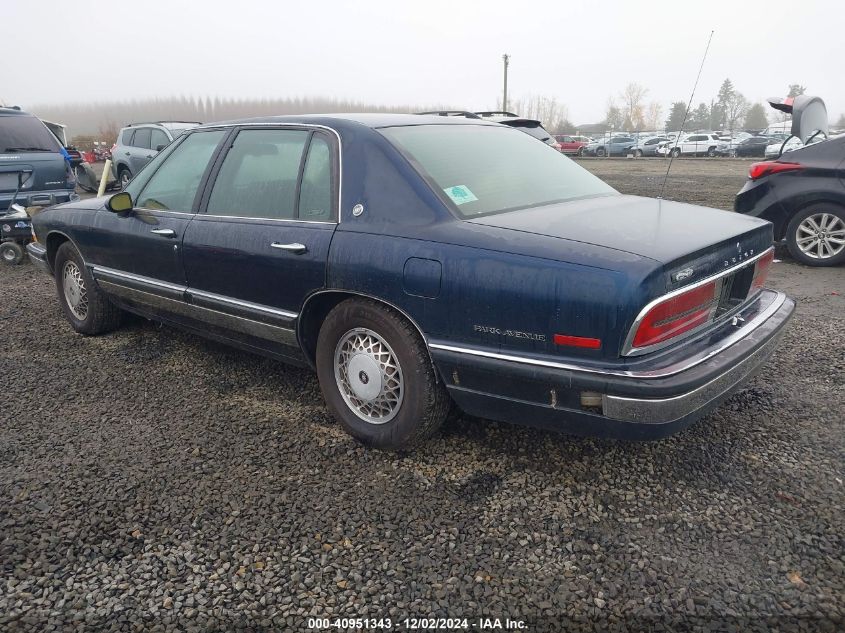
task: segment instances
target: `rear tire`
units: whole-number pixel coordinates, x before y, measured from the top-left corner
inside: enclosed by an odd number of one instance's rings
[[[640,149],[638,149],[634,151],[634,156],[638,158],[644,157],[643,156],[643,151]]]
[[[450,406],[450,399],[443,383],[439,381],[424,343],[416,329],[399,314],[376,302],[362,299],[349,299],[336,306],[325,319],[318,335],[316,361],[319,383],[329,409],[348,433],[363,443],[377,448],[395,450],[413,447],[431,436],[442,425]]]
[[[603,157],[606,155],[606,151],[605,148],[598,148],[596,151],[596,155],[599,157]]]
[[[65,242],[58,249],[55,257],[54,274],[59,300],[66,318],[76,332],[86,335],[96,335],[118,329],[121,319],[121,312],[96,285],[76,248],[69,242]]]
[[[10,241],[0,243],[0,258],[6,265],[18,265],[23,261],[24,255],[24,249],[17,242]]]
[[[674,148],[670,153],[671,156],[674,157],[678,157],[681,155],[681,151],[680,148]]]
[[[786,232],[786,243],[791,256],[796,260],[807,265],[819,267],[836,265],[845,262],[845,207],[830,202],[822,202],[810,205],[796,213],[789,223]]]
[[[710,147],[707,151],[707,156],[712,158],[716,156],[716,148],[714,147]]]

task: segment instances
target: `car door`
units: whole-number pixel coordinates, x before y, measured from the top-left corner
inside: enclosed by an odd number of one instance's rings
[[[89,255],[87,263],[92,269],[95,278],[111,285],[107,289],[122,297],[144,304],[156,304],[161,295],[181,299],[186,286],[182,258],[182,239],[197,205],[200,185],[210,170],[211,160],[227,131],[212,130],[193,133],[160,153],[146,171],[128,185],[126,189],[133,199],[133,210],[122,213],[114,213],[104,208],[98,211],[92,226],[87,232],[90,237],[86,249]]]
[[[338,148],[334,136],[309,126],[244,127],[236,128],[224,154],[220,156],[198,214],[188,227],[184,242],[184,259],[189,301],[226,316],[225,326],[246,335],[273,341],[284,347],[297,348],[294,331],[295,321],[306,296],[325,286],[328,252],[338,216]]]

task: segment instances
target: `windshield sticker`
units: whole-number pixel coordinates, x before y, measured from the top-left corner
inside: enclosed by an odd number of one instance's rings
[[[444,188],[444,191],[456,205],[460,205],[479,200],[465,185],[457,185],[450,187]]]

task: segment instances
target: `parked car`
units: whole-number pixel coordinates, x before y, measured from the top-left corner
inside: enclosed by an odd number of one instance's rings
[[[697,156],[702,155],[711,156],[716,156],[716,151],[717,147],[721,141],[717,135],[713,133],[697,133],[683,136],[676,142],[660,143],[656,149],[656,155],[667,156],[679,156],[684,155]]]
[[[748,179],[735,200],[735,211],[772,222],[774,239],[785,241],[791,255],[798,261],[811,266],[830,266],[845,262],[845,182],[842,178],[842,163],[845,156],[845,137],[838,137],[796,149],[774,161],[756,163],[751,166]]]
[[[431,435],[444,420],[452,400],[468,414],[576,432],[640,438],[663,436],[693,422],[730,393],[771,355],[795,304],[781,293],[763,288],[773,255],[771,225],[757,218],[674,202],[622,195],[566,157],[516,130],[480,119],[361,114],[271,117],[194,128],[159,154],[118,195],[49,208],[32,220],[37,241],[26,246],[32,261],[55,277],[60,305],[73,330],[90,336],[118,328],[123,309],[278,359],[314,367],[329,409],[349,433],[367,444],[392,449],[408,447]]]
[[[784,140],[779,139],[765,147],[764,158],[771,159],[778,158],[781,154],[781,149],[783,149],[783,153],[789,152],[801,148],[805,146],[798,137],[791,137],[784,145]],[[825,140],[824,136],[820,135],[809,140],[809,145]]]
[[[655,156],[657,147],[661,143],[667,142],[670,140],[666,137],[660,136],[653,136],[651,137],[643,137],[637,141],[635,145],[632,148],[632,152],[636,157],[651,156]]]
[[[132,178],[136,174],[159,152],[185,131],[201,124],[197,122],[161,121],[153,123],[135,123],[121,129],[116,143],[111,149],[112,161],[112,170],[121,187],[125,187]]]
[[[752,136],[750,133],[744,132],[740,132],[732,136],[720,136],[720,141],[716,148],[716,156],[728,156],[732,155],[732,150],[743,140]]]
[[[594,140],[582,149],[582,154],[590,156],[625,156],[636,142],[635,139],[629,136],[614,136],[609,138]]]
[[[75,176],[58,140],[38,118],[17,108],[0,108],[0,214],[8,209],[13,199],[23,207],[45,206],[77,199]]]
[[[492,121],[518,129],[538,139],[560,151],[561,147],[556,138],[544,128],[541,122],[537,120],[525,118],[510,112],[498,111],[485,111],[474,113],[486,120]]]
[[[590,139],[581,136],[563,135],[555,135],[554,137],[560,145],[560,151],[565,154],[582,155],[583,148],[588,144]]]
[[[752,157],[756,156],[763,157],[765,153],[766,146],[772,143],[770,137],[756,136],[752,136],[741,141],[736,147],[731,150],[730,155],[738,157]]]

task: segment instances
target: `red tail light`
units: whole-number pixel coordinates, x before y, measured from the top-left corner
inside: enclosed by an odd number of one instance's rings
[[[757,289],[762,289],[763,285],[764,285],[774,259],[774,250],[770,250],[755,263],[755,271],[751,286],[752,290]]]
[[[652,307],[642,319],[635,333],[632,344],[635,349],[660,343],[702,325],[710,319],[716,305],[717,282],[712,281],[663,300]]]
[[[749,179],[756,180],[765,176],[781,172],[801,170],[803,166],[797,163],[773,162],[760,162],[751,165],[749,171]]]

